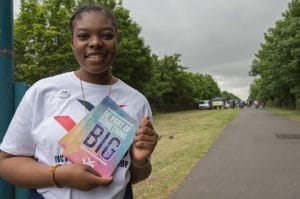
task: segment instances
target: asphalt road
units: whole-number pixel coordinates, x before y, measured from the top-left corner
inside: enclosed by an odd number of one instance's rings
[[[268,111],[260,109],[244,108],[239,116],[235,119],[227,126],[208,152],[197,164],[193,169],[190,174],[175,192],[171,193],[169,199],[300,199],[300,123],[295,122],[281,116],[276,115]]]

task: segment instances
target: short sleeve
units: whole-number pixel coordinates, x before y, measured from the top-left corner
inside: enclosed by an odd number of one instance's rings
[[[145,103],[143,107],[144,117],[146,116],[149,117],[150,121],[152,121],[153,120],[152,111],[149,103],[147,99],[145,99]]]
[[[33,115],[33,109],[32,104],[30,104],[26,97],[29,97],[25,95],[21,101],[11,121],[4,137],[0,146],[0,150],[14,155],[19,155],[32,156],[34,153],[35,149],[35,145],[33,140],[31,131]]]

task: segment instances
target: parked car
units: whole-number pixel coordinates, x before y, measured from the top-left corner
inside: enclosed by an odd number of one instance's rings
[[[214,98],[210,100],[212,105],[212,108],[215,109],[220,109],[224,108],[225,102],[226,100],[224,98],[220,97],[215,97],[217,98]]]
[[[201,100],[198,106],[199,106],[199,109],[204,110],[211,109],[210,103],[209,100]]]
[[[229,102],[227,101],[225,101],[224,104],[224,108],[227,109],[231,108],[231,106]]]

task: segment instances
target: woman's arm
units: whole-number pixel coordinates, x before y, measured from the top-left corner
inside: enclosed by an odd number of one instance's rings
[[[150,161],[148,160],[144,163],[140,163],[138,164],[133,162],[133,159],[130,167],[131,177],[131,183],[134,184],[135,184],[145,179],[151,174],[152,170],[152,166]]]
[[[52,178],[50,174],[51,166],[44,165],[38,162],[31,157],[21,156],[14,156],[5,152],[1,151],[0,154],[0,176],[4,179],[13,184],[21,187],[30,188],[39,188],[46,187],[55,186]],[[103,178],[97,175],[97,173],[87,165],[77,164],[66,164],[60,166],[56,168],[54,173],[55,181],[58,185],[62,186],[75,188],[81,190],[87,191],[98,186],[107,186],[112,183],[112,178]]]
[[[50,181],[49,174],[50,167],[45,165],[39,164],[37,161],[30,157],[22,156],[14,156],[5,152],[1,151],[0,154],[0,176],[9,182],[18,186],[29,188],[38,188],[42,187],[53,186]]]

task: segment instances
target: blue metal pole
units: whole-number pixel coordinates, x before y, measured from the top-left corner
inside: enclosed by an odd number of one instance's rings
[[[14,100],[15,108],[16,109],[23,96],[28,88],[28,85],[24,82],[15,82],[14,96]],[[18,187],[15,187],[15,199],[28,199],[29,197],[29,191],[27,189]]]
[[[17,107],[22,99],[25,93],[29,86],[25,83],[27,82],[15,82],[14,85],[14,103],[15,107],[13,108],[17,109]]]
[[[13,19],[13,0],[1,0],[0,13],[0,111],[0,140],[2,140],[10,121],[12,116],[14,112],[14,95],[13,72]],[[10,199],[14,198],[14,187],[5,182],[3,179],[0,179],[0,199]]]

